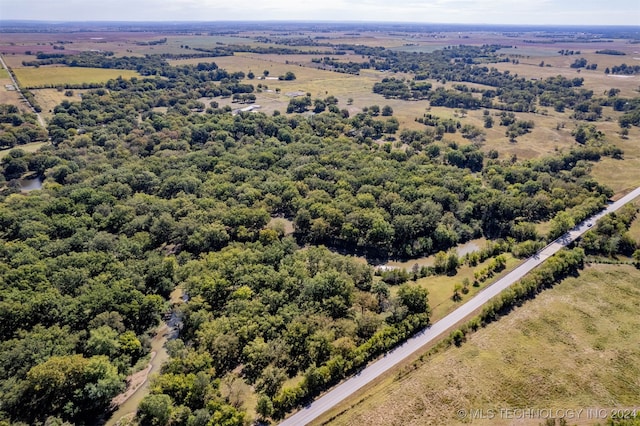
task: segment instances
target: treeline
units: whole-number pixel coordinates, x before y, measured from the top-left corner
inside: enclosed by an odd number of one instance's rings
[[[427,134],[432,134],[438,141],[446,133],[456,133],[457,130],[461,129],[462,125],[460,121],[452,118],[448,118],[444,119],[433,114],[429,113],[426,113],[421,117],[416,118],[416,122],[423,124],[434,129],[434,132],[427,132]],[[409,141],[409,137],[407,133],[401,133],[401,139],[405,142]],[[419,134],[420,138],[425,135]]]
[[[600,118],[601,106],[607,105],[607,99],[593,99],[593,91],[581,88],[584,79],[580,78],[568,79],[562,76],[552,77],[541,80],[529,80],[506,71],[502,72],[483,64],[502,60],[495,54],[500,46],[473,47],[469,46],[455,46],[429,53],[408,53],[391,51],[386,49],[360,46],[352,47],[353,51],[366,57],[369,61],[358,64],[349,62],[349,72],[356,72],[361,68],[370,68],[382,71],[407,72],[414,75],[414,81],[408,81],[392,77],[375,84],[373,91],[388,98],[408,99],[429,99],[438,106],[472,109],[483,107],[519,112],[535,112],[539,106],[551,106],[561,113],[566,108],[580,107],[574,118],[592,121]],[[432,92],[430,83],[420,84],[419,82],[427,79],[432,79],[444,83],[448,81],[468,82],[491,86],[492,89],[474,89],[470,91],[465,85],[446,90],[442,88]],[[639,72],[636,67],[623,64],[610,69],[606,68],[605,73],[631,74]],[[578,58],[571,67],[596,69],[597,64],[588,64],[584,58]],[[479,93],[480,97],[472,96],[473,91]]]
[[[624,63],[623,64],[614,66],[605,69],[605,74],[624,75],[634,75],[640,73],[640,65],[628,65]]]
[[[337,50],[329,54],[342,55],[348,52],[363,57],[363,62],[346,62],[335,61],[328,57],[320,59],[315,58],[313,62],[325,64],[332,67],[339,72],[348,72],[357,75],[361,69],[373,69],[381,71],[410,73],[414,73],[418,79],[435,78],[430,72],[435,68],[442,72],[447,68],[458,68],[465,65],[508,61],[495,53],[501,48],[510,46],[491,45],[475,46],[460,45],[456,46],[448,46],[442,49],[427,53],[419,52],[405,52],[370,46],[342,44],[325,44]]]
[[[42,108],[38,102],[37,101],[34,94],[30,91],[25,89],[21,89],[22,94],[37,113],[42,112]]]
[[[626,55],[626,53],[622,51],[611,49],[604,49],[600,50],[596,50],[595,53],[598,54],[609,55],[622,56]]]
[[[25,113],[21,113],[16,106],[0,104],[0,149],[12,148],[18,145],[22,145],[33,142],[46,141],[48,138],[47,132],[40,127],[34,114]],[[15,175],[15,172],[10,172],[11,175]]]
[[[387,99],[392,98],[407,100],[415,100],[426,99],[433,84],[425,82],[407,81],[403,79],[397,79],[393,77],[390,78],[385,78],[380,82],[375,83],[373,87],[373,92],[382,95]]]
[[[105,83],[92,83],[82,82],[84,83],[70,84],[72,83],[58,84],[49,84],[31,85],[27,88],[32,89],[49,89],[53,88],[58,89],[79,89],[81,90],[102,88],[105,87]]]
[[[618,98],[613,101],[613,106],[614,110],[624,112],[624,115],[620,116],[618,120],[619,124],[622,129],[627,129],[632,126],[640,126],[640,98],[628,99]]]
[[[162,45],[167,43],[167,38],[165,37],[157,40],[143,41],[138,41],[137,40],[136,45],[145,46],[153,46]]]
[[[596,70],[598,65],[594,63],[588,64],[588,61],[584,58],[580,58],[575,60],[570,66],[572,68],[577,68],[575,69],[584,68],[588,70]]]
[[[584,249],[587,255],[602,255],[613,257],[620,255],[631,257],[635,253],[638,248],[638,243],[629,235],[628,230],[632,222],[636,219],[638,212],[638,208],[631,204],[625,206],[617,212],[608,214],[600,219],[594,227],[584,234],[579,243],[579,246]]]
[[[232,78],[233,73],[229,73],[225,70],[218,69],[217,65],[212,62],[204,62],[193,65],[185,65],[174,67],[170,66],[166,59],[172,57],[168,55],[148,55],[144,57],[129,56],[115,57],[111,54],[100,52],[87,52],[76,55],[65,55],[48,59],[23,63],[24,66],[36,66],[56,64],[66,65],[72,67],[85,67],[134,70],[144,76],[161,76],[175,79],[183,75],[200,73],[196,78],[207,81],[218,81],[225,78]],[[208,52],[208,56],[225,56],[212,54],[215,52]],[[209,74],[200,74],[208,71]],[[244,78],[243,72],[240,78]]]
[[[459,76],[455,80],[478,83],[496,87],[496,89],[478,89],[459,84],[450,89],[440,87],[431,92],[432,83],[422,82],[418,79],[426,76],[416,76],[416,80],[409,81],[393,77],[385,78],[373,86],[373,92],[382,95],[386,98],[396,98],[408,100],[428,99],[432,105],[469,109],[487,108],[518,112],[535,112],[539,106],[551,106],[561,113],[566,108],[577,108],[581,111],[596,111],[595,118],[600,118],[601,107],[609,103],[608,99],[592,99],[593,91],[580,88],[584,82],[582,78],[569,79],[559,76],[537,81],[511,78],[508,73],[501,73],[494,69],[490,70],[485,67],[477,67],[473,75]],[[576,117],[582,120],[586,117]]]
[[[453,89],[446,89],[441,86],[430,94],[429,99],[431,106],[443,106],[451,108],[478,109],[481,105],[481,101],[469,93]]]
[[[460,345],[464,341],[467,334],[509,312],[513,307],[518,306],[524,301],[534,297],[542,290],[551,286],[562,279],[573,274],[582,267],[588,255],[602,255],[612,257],[619,255],[628,256],[633,256],[635,266],[640,265],[640,251],[637,243],[627,232],[630,225],[637,216],[638,208],[632,205],[626,205],[619,212],[609,214],[600,219],[593,229],[589,230],[580,240],[577,248],[560,252],[546,262],[519,283],[504,292],[486,306],[478,317],[452,333],[447,340],[448,344]]]
[[[202,97],[228,97],[238,93],[251,93],[255,90],[253,85],[239,82],[245,78],[244,72],[236,72],[230,73],[220,68],[213,62],[202,62],[192,65],[170,66],[166,60],[158,56],[144,58],[136,57],[111,58],[98,54],[87,54],[76,57],[67,57],[63,63],[71,66],[94,67],[135,70],[144,76],[154,76],[163,77],[167,79],[144,79],[144,86],[139,86],[140,90],[167,90],[180,87],[183,92],[190,90],[198,90]],[[102,87],[112,90],[127,90],[137,84],[138,78],[130,80],[119,78],[103,84],[64,85],[64,88],[73,89],[80,89]],[[161,102],[158,106],[166,106],[166,102]],[[220,82],[216,85],[206,83]],[[167,99],[161,96],[160,99]]]
[[[503,46],[495,45],[471,46],[466,45],[450,46],[429,53],[396,51],[379,47],[359,46],[339,45],[335,48],[342,50],[351,50],[356,54],[371,57],[368,66],[375,70],[395,72],[408,72],[424,77],[440,79],[434,76],[448,70],[454,72],[468,65],[503,61],[495,53]]]
[[[351,61],[347,62],[339,61],[327,56],[326,56],[322,58],[314,58],[311,60],[313,64],[314,63],[320,64],[334,71],[347,73],[350,74],[358,75],[361,69],[369,69],[371,66],[369,62],[355,62]]]
[[[420,278],[436,275],[445,275],[454,276],[460,266],[466,265],[473,267],[495,256],[486,266],[473,272],[475,279],[472,285],[476,286],[490,278],[497,272],[502,271],[506,266],[506,257],[502,254],[511,251],[516,255],[521,245],[518,241],[538,247],[543,243],[533,228],[532,224],[520,224],[532,230],[523,239],[521,235],[517,241],[512,238],[507,239],[489,240],[483,248],[466,254],[460,258],[454,248],[446,252],[442,251],[435,254],[433,266],[425,266],[419,267],[417,263],[408,271],[402,268],[377,268],[374,274],[380,277],[383,282],[392,285],[402,284],[411,279],[415,281]]]
[[[49,57],[33,61],[23,61],[23,66],[39,66],[57,64],[66,65],[72,67],[89,67],[115,69],[122,69],[135,70],[144,75],[155,75],[159,73],[158,71],[168,67],[168,63],[158,55],[148,55],[144,57],[127,56],[121,57],[115,57],[112,52],[85,52],[75,55],[49,55]]]
[[[258,404],[258,413],[263,417],[281,418],[285,413],[360,367],[369,360],[403,340],[428,323],[429,313],[426,291],[417,286],[400,286],[397,297],[392,297],[386,284],[372,282],[371,268],[322,248],[299,251],[292,240],[272,229],[261,230],[259,242],[233,245],[189,262],[179,272],[192,299],[183,307],[183,327],[180,339],[171,344],[172,359],[163,369],[163,374],[153,382],[151,400],[165,394],[170,397],[170,411],[195,413],[203,406],[211,407],[220,396],[212,371],[219,378],[238,367],[245,382],[254,386],[262,402]],[[284,381],[302,374],[303,378],[298,386],[283,388]],[[195,391],[205,376],[212,392]],[[242,403],[233,399],[225,403]],[[184,398],[191,394],[196,398]]]
[[[451,333],[445,344],[461,345],[466,340],[466,335],[494,321],[507,314],[513,309],[528,300],[535,298],[537,294],[551,287],[564,278],[575,274],[584,267],[585,253],[580,247],[572,249],[565,249],[557,253],[519,282],[513,285],[488,302],[477,317]]]
[[[236,44],[218,47],[213,49],[207,48],[191,48],[187,46],[185,48],[200,52],[204,52],[210,54],[209,56],[230,56],[234,54],[234,52],[244,52],[260,54],[298,55],[321,55],[334,54],[333,50],[303,50],[290,48],[270,46],[251,45],[234,45]]]
[[[268,44],[276,44],[292,46],[331,46],[326,43],[319,43],[310,37],[284,37],[272,38],[263,36],[259,36],[254,38],[258,42]],[[318,40],[317,36],[315,39]]]

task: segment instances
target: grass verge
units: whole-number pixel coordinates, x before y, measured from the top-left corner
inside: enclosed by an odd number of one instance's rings
[[[459,424],[463,423],[486,424],[513,424],[513,418],[471,419],[458,416],[458,410],[531,408],[576,409],[591,407],[615,408],[637,405],[640,391],[640,318],[637,314],[640,301],[640,271],[628,265],[595,265],[584,270],[580,277],[567,279],[516,309],[509,315],[471,335],[461,347],[451,347],[419,362],[406,366],[404,370],[338,407],[315,424],[348,425],[365,424],[394,425]],[[541,424],[545,419],[525,419],[517,424]]]

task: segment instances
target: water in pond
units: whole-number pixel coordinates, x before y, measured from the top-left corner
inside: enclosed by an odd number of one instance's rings
[[[38,190],[42,189],[43,180],[39,177],[33,177],[31,178],[23,178],[18,180],[20,187],[21,191],[28,192],[34,190]]]

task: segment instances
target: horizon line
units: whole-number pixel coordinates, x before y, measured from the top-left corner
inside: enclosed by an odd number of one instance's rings
[[[111,20],[90,19],[80,20],[50,20],[34,19],[12,18],[6,19],[0,18],[0,24],[5,23],[32,23],[55,24],[120,24],[124,23],[133,24],[160,24],[164,23],[183,24],[207,24],[222,23],[226,24],[241,23],[272,23],[327,24],[377,24],[400,25],[440,25],[463,26],[493,26],[512,27],[516,28],[521,27],[552,27],[559,28],[576,27],[580,28],[589,27],[613,27],[636,28],[640,31],[640,25],[626,24],[546,24],[534,23],[530,24],[492,23],[431,22],[405,21],[361,20],[317,20],[295,19],[242,19],[200,20]]]

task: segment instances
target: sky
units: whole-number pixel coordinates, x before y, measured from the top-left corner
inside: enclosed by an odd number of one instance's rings
[[[640,0],[256,0],[252,1],[244,0],[0,0],[0,20],[12,19],[58,21],[178,21],[296,20],[313,21],[366,21],[440,23],[506,24],[523,25],[631,25],[640,26]]]

